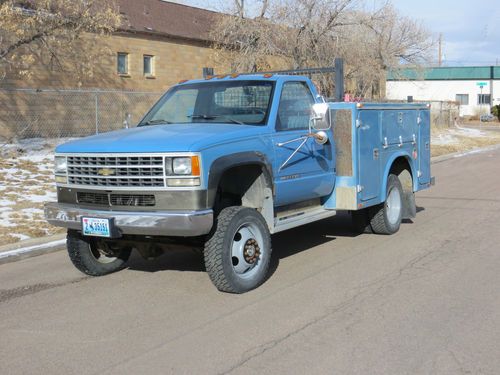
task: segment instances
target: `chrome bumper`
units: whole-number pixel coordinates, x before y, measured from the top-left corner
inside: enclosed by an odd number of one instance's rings
[[[121,233],[126,234],[161,236],[182,236],[187,237],[203,235],[208,233],[212,227],[213,223],[213,212],[211,209],[198,211],[161,211],[157,212],[113,211],[86,209],[73,205],[54,202],[45,203],[44,211],[46,220],[52,225],[79,230],[81,229],[81,217],[86,216],[93,217],[114,218],[114,223]]]

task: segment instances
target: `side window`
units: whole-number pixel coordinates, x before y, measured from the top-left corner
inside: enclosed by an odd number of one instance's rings
[[[121,75],[128,75],[129,71],[129,68],[128,53],[118,52],[117,55],[117,73]]]
[[[283,87],[279,104],[276,128],[277,131],[297,130],[308,129],[311,113],[311,107],[314,102],[313,97],[306,83],[304,82],[286,82]]]

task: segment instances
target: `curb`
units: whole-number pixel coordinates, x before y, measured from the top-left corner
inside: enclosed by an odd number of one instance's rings
[[[466,151],[461,151],[449,154],[433,157],[431,159],[431,164],[435,164],[456,158],[461,157],[467,156],[473,154],[491,151],[495,150],[500,149],[500,144],[496,144],[498,145],[489,146],[481,148],[476,148]]]
[[[0,264],[12,262],[24,259],[57,251],[64,249],[66,239],[65,241],[66,234],[59,234],[50,236],[22,241],[12,244],[0,246]]]
[[[0,246],[0,264],[12,262],[32,257],[59,251],[65,249],[66,239],[65,241],[66,234],[59,234],[46,237],[27,240],[8,245]],[[439,156],[431,158],[431,164],[437,164],[452,159],[466,156],[472,154],[490,151],[500,149],[500,144],[483,148],[478,148],[463,152],[458,152]]]

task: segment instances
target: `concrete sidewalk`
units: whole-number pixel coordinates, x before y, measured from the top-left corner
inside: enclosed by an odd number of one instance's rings
[[[16,261],[31,257],[53,252],[63,250],[65,249],[65,233],[56,235],[39,238],[35,238],[18,242],[17,243],[0,246],[0,264]],[[431,164],[439,163],[451,159],[481,152],[486,152],[498,149],[500,148],[500,144],[497,145],[449,154],[431,158]]]

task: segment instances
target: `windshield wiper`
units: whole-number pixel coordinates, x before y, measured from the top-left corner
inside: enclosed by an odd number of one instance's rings
[[[218,118],[223,118],[228,120],[233,123],[241,125],[246,125],[245,123],[235,119],[229,116],[223,115],[212,115],[202,114],[199,114],[195,115],[187,116],[193,119],[197,119],[212,120]]]
[[[141,125],[149,125],[165,123],[165,124],[169,124],[173,123],[167,120],[161,119],[155,119],[153,120],[149,120],[140,124]]]

